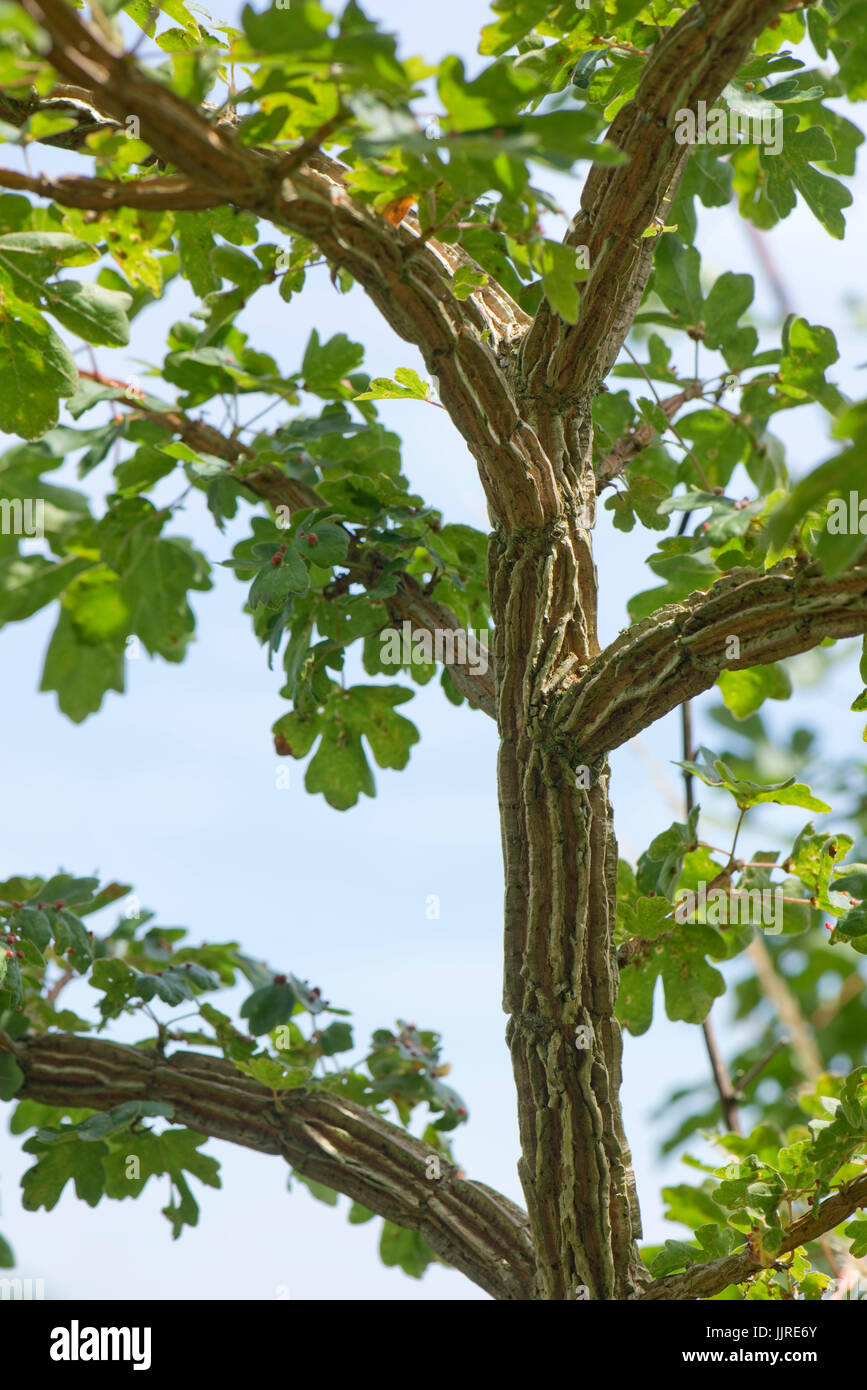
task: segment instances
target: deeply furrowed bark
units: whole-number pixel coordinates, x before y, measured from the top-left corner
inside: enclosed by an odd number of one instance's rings
[[[516,1082],[522,1151],[519,1167],[536,1248],[536,1298],[550,1300],[626,1298],[642,1284],[635,1240],[640,1234],[639,1212],[620,1109],[621,1035],[614,1015],[618,973],[613,949],[616,853],[604,765],[589,770],[590,786],[581,785],[565,753],[551,745],[543,715],[553,687],[571,670],[596,656],[596,586],[589,531],[594,495],[588,432],[579,422],[550,418],[532,422],[559,476],[558,511],[542,529],[495,532],[490,549],[490,588],[497,635],[498,717],[500,730],[499,797],[506,883],[504,1008],[510,1017],[507,1032]]]

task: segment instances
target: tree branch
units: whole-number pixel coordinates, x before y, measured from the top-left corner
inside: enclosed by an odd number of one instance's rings
[[[673,197],[689,156],[689,147],[675,141],[675,112],[696,106],[701,98],[712,104],[743,63],[755,38],[784,7],[784,0],[702,0],[686,12],[655,47],[641,77],[635,97],[618,112],[605,139],[629,157],[627,162],[616,167],[593,165],[583,188],[579,210],[564,239],[567,246],[588,246],[591,271],[582,291],[579,321],[574,325],[563,324],[544,301],[520,349],[531,394],[544,390],[559,398],[589,395],[610,370],[625,339],[649,277],[653,256],[653,239],[643,237],[669,194]]]
[[[702,1023],[703,1035],[715,1085],[719,1096],[724,1124],[728,1130],[737,1133],[741,1132],[737,1094],[734,1090],[728,1068],[719,1046],[711,1016],[712,1008]],[[683,762],[691,762],[695,755],[692,720],[692,706],[687,700],[681,707],[682,741]],[[685,792],[685,817],[687,822],[694,806],[694,775],[689,768],[683,768],[683,777]]]
[[[709,590],[696,592],[682,603],[665,607],[625,631],[552,699],[547,714],[551,736],[558,745],[570,744],[576,762],[590,762],[628,741],[684,701],[710,688],[723,670],[738,670],[771,663],[813,648],[827,638],[843,638],[867,632],[867,565],[859,564],[830,579],[821,575],[815,565],[803,566],[790,559],[765,572],[740,567],[717,581]],[[734,635],[740,640],[740,656],[727,655],[728,639]]]
[[[200,1053],[181,1052],[164,1059],[156,1050],[117,1044],[81,1035],[48,1034],[15,1042],[0,1029],[0,1053],[12,1053],[26,1080],[15,1098],[103,1111],[129,1100],[169,1101],[174,1107],[173,1120],[206,1135],[264,1153],[280,1156],[302,1175],[329,1186],[396,1224],[418,1232],[444,1262],[457,1268],[496,1299],[523,1300],[531,1295],[533,1260],[525,1215],[509,1200],[485,1186],[460,1177],[458,1169],[440,1157],[441,1179],[426,1177],[429,1149],[425,1144],[373,1112],[328,1091],[303,1088],[275,1094],[239,1072],[229,1062]]]
[[[174,407],[164,411],[148,408],[140,400],[125,398],[119,402],[176,436],[195,450],[226,460],[231,466],[251,457],[251,451],[239,440],[226,436],[206,422],[193,419]],[[415,627],[436,636],[438,632],[456,631],[462,626],[453,611],[427,594],[415,576],[402,574],[394,595],[383,602],[394,621],[410,620]],[[326,505],[314,489],[302,480],[292,478],[272,464],[256,469],[236,479],[237,483],[274,507],[285,506],[293,513]],[[492,666],[485,672],[475,671],[458,661],[445,661],[453,684],[472,706],[496,718],[495,681]],[[388,560],[376,549],[364,547],[354,580],[369,588],[374,588]],[[80,376],[122,389],[126,384],[82,368]]]
[[[0,187],[29,192],[51,199],[60,205],[97,211],[109,211],[128,207],[154,211],[179,210],[198,210],[223,205],[225,201],[221,195],[208,187],[193,182],[183,175],[156,176],[125,181],[67,175],[55,179],[44,175],[28,176],[8,169],[0,169]]]
[[[632,432],[617,440],[607,454],[595,468],[597,491],[612,483],[629,465],[657,436],[659,432],[651,423],[644,421]],[[683,390],[661,401],[659,406],[671,421],[687,402],[701,396],[704,389],[702,381],[686,385]]]
[[[48,60],[67,82],[99,93],[99,107],[121,121],[133,114],[140,119],[141,136],[161,159],[181,170],[196,186],[216,193],[222,203],[243,207],[314,242],[332,265],[346,269],[365,290],[396,334],[419,349],[430,372],[438,378],[440,398],[476,460],[489,505],[500,519],[509,525],[542,525],[559,514],[555,473],[534,431],[522,421],[497,356],[497,348],[523,331],[525,318],[510,314],[508,296],[483,290],[460,302],[451,292],[452,261],[433,238],[424,241],[407,226],[395,227],[369,207],[352,200],[334,161],[316,154],[287,178],[281,170],[286,158],[237,145],[226,122],[212,122],[124,55],[114,54],[94,27],[86,25],[63,0],[18,0],[49,37]]]
[[[761,1270],[747,1249],[708,1264],[695,1266],[685,1272],[654,1281],[639,1297],[643,1300],[681,1300],[710,1298],[728,1286],[741,1284]],[[845,1186],[787,1228],[780,1254],[784,1255],[819,1237],[839,1224],[867,1202],[867,1172]]]

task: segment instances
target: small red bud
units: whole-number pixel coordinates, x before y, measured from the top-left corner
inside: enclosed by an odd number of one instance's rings
[[[308,545],[312,546],[317,544],[317,537],[312,533],[308,533],[307,539]]]
[[[276,567],[282,565],[283,561],[282,555],[278,552],[271,557],[271,561],[272,565]]]
[[[19,901],[13,901],[10,906],[14,909],[20,909],[22,905]]]
[[[280,974],[273,976],[272,984],[277,985],[283,985],[287,983],[287,976]]]
[[[713,491],[716,496],[720,496],[723,495],[724,491],[723,487],[719,486],[714,487]]]
[[[23,960],[24,958],[24,953],[20,951],[16,951],[15,954],[17,958]]]
[[[14,952],[14,951],[10,949],[5,952],[7,958],[13,957],[15,953]]]
[[[59,899],[55,901],[54,906],[57,911],[65,907],[67,901],[63,899]]]

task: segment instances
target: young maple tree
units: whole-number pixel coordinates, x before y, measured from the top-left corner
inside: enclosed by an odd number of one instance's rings
[[[767,777],[762,701],[792,694],[785,658],[867,631],[867,543],[850,490],[866,477],[867,404],[852,404],[825,376],[838,357],[833,332],[789,315],[778,342],[759,348],[751,276],[727,272],[708,285],[695,244],[698,202],[770,229],[803,200],[831,237],[841,239],[860,132],[829,100],[867,94],[867,15],[860,0],[587,0],[495,0],[473,80],[454,56],[432,67],[410,58],[351,0],[338,15],[309,0],[243,11],[240,30],[212,24],[178,0],[103,0],[86,14],[62,0],[2,5],[0,113],[5,141],[25,147],[24,171],[0,172],[0,428],[21,438],[0,457],[0,622],[17,622],[60,600],[41,683],[77,723],[122,687],[129,642],[179,663],[195,626],[188,594],[210,588],[208,559],[174,531],[173,506],[151,499],[164,479],[182,482],[222,524],[249,515],[249,535],[232,552],[256,638],[285,666],[287,708],[273,728],[277,753],[307,761],[305,787],[343,811],[374,790],[370,767],[403,768],[418,732],[399,710],[412,696],[384,656],[383,633],[398,627],[442,642],[444,694],[497,721],[505,897],[504,999],[517,1095],[526,1212],[455,1166],[447,1137],[467,1114],[443,1079],[438,1036],[404,1025],[377,1033],[363,1062],[322,1068],[352,1048],[351,1027],[305,982],[266,970],[232,943],[197,947],[136,909],[100,931],[86,922],[130,890],[67,874],[0,883],[0,1086],[35,1162],[22,1181],[25,1208],[52,1207],[70,1178],[85,1202],[138,1195],[153,1174],[170,1174],[175,1233],[198,1215],[187,1175],[217,1186],[216,1162],[199,1151],[209,1136],[282,1157],[312,1189],[349,1195],[355,1219],[383,1216],[382,1258],[417,1275],[436,1257],[499,1299],[814,1298],[867,1251],[867,1089],[858,961],[867,948],[867,864],[844,861],[856,837],[808,823],[792,844],[744,858],[737,835],[746,816],[769,804],[830,811],[799,778],[811,757],[809,737],[779,751],[790,775]],[[376,400],[432,400],[432,388],[410,369],[371,382],[349,337],[312,338],[288,377],[235,323],[260,290],[291,306],[311,265],[325,261],[337,295],[358,283],[397,335],[419,351],[445,411],[479,467],[492,533],[449,523],[408,488],[396,437],[378,420]],[[621,1027],[646,1032],[660,976],[669,1017],[704,1026],[718,1090],[673,1138],[712,1128],[722,1165],[669,1193],[671,1212],[696,1238],[645,1248],[621,1105]],[[634,866],[618,860],[608,788],[608,755],[676,708],[683,709],[688,816],[656,836]],[[631,625],[600,650],[592,535],[599,498],[620,529],[657,532],[649,567],[663,582],[630,601]],[[170,330],[163,365],[144,388],[101,371],[93,349],[74,358],[67,342],[124,347],[131,324],[181,276],[201,303]],[[826,414],[830,459],[792,485],[772,417],[803,406]],[[706,1017],[725,984],[714,964],[742,953],[753,967],[736,987],[752,1040],[726,1067]],[[740,747],[723,755],[692,748],[688,701],[717,684],[725,702],[719,721]],[[725,852],[707,843],[693,795],[696,780],[728,796],[737,828]],[[43,480],[72,456],[84,475],[114,454],[112,489],[98,510],[82,492]],[[581,194],[562,239],[544,174],[578,172]],[[97,1020],[65,1009],[61,989],[82,976],[101,994]],[[211,405],[227,399],[278,408],[226,432]],[[209,1000],[241,976],[253,987],[237,1026]],[[49,177],[35,168],[45,146],[91,161],[86,171]],[[455,632],[492,632],[491,663],[463,661]],[[134,1047],[107,1040],[106,1023],[137,1015],[150,1034]],[[770,898],[784,902],[778,934],[734,909]],[[770,119],[780,146],[738,137],[737,117]],[[414,645],[399,654],[405,677],[424,684],[436,669]],[[683,140],[684,114],[721,113],[710,133]],[[339,680],[349,648],[360,653],[369,684]],[[795,938],[807,965],[785,975],[779,953]],[[37,506],[45,541],[24,544],[23,518]],[[864,831],[863,795],[838,815]],[[422,1106],[435,1116],[419,1139],[408,1128]]]

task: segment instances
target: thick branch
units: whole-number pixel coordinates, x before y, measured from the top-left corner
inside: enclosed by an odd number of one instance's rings
[[[109,212],[127,207],[154,211],[177,210],[198,210],[221,205],[225,200],[214,190],[193,182],[183,175],[158,176],[126,181],[74,176],[49,177],[44,175],[29,176],[7,169],[0,169],[0,187],[29,192],[51,199],[62,206]]]
[[[747,1249],[732,1255],[705,1265],[695,1266],[685,1272],[654,1281],[639,1297],[644,1300],[680,1300],[710,1298],[728,1286],[742,1284],[761,1270]],[[780,1255],[785,1255],[834,1228],[867,1202],[867,1172],[841,1189],[787,1228]]]
[[[522,422],[497,357],[497,349],[522,331],[525,322],[509,313],[507,296],[500,294],[494,311],[490,291],[481,291],[460,302],[451,292],[452,263],[447,253],[406,226],[393,227],[373,209],[353,201],[331,159],[315,157],[285,178],[285,159],[236,144],[226,123],[214,123],[123,55],[112,53],[97,30],[88,26],[61,0],[19,0],[23,7],[49,34],[48,60],[67,82],[99,93],[99,107],[120,120],[138,116],[142,137],[159,157],[182,171],[199,186],[217,193],[221,202],[250,210],[312,241],[333,265],[346,269],[363,287],[395,333],[421,350],[428,370],[438,378],[440,398],[476,460],[489,504],[499,518],[514,525],[540,525],[559,513],[554,472],[534,431]]]
[[[784,0],[699,0],[664,34],[646,65],[634,99],[620,109],[605,139],[628,156],[628,162],[616,167],[593,165],[582,192],[580,210],[566,235],[566,245],[589,247],[591,272],[582,292],[580,318],[575,326],[564,325],[544,302],[521,348],[529,386],[535,395],[544,389],[557,397],[586,396],[607,375],[626,337],[647,282],[652,263],[654,239],[642,237],[660,211],[666,196],[673,196],[688,159],[689,147],[676,143],[675,113],[686,108],[695,109],[700,98],[712,104],[741,66],[755,38],[784,7]]]
[[[867,565],[858,565],[833,578],[822,577],[815,566],[802,566],[788,559],[767,572],[740,568],[718,580],[709,590],[695,593],[682,603],[665,607],[626,631],[584,668],[582,675],[552,700],[548,710],[549,728],[556,744],[570,746],[577,762],[589,762],[623,744],[683,702],[711,687],[723,670],[738,670],[772,663],[814,648],[827,638],[842,638],[867,633]],[[733,636],[739,640],[739,656],[729,656]]]
[[[147,408],[138,400],[126,398],[120,402],[177,437],[199,452],[209,453],[234,465],[250,457],[250,451],[238,440],[224,435],[206,422],[193,419],[180,410],[168,408],[164,411]],[[428,632],[435,638],[438,631],[454,632],[462,626],[453,611],[427,594],[415,577],[405,573],[400,579],[395,594],[384,602],[394,621],[410,620],[415,628]],[[308,483],[290,477],[275,466],[267,465],[236,479],[239,484],[274,507],[287,506],[291,513],[325,506],[324,501]],[[454,660],[445,662],[454,686],[473,706],[496,718],[493,670],[475,672],[466,665]],[[364,548],[353,579],[369,588],[374,588],[387,564],[386,558],[373,548]],[[83,369],[80,376],[123,388],[123,383]]]
[[[369,1110],[327,1091],[306,1088],[275,1094],[239,1072],[229,1062],[200,1053],[182,1052],[165,1059],[156,1050],[117,1044],[85,1036],[50,1034],[14,1042],[0,1029],[0,1052],[13,1053],[26,1079],[16,1098],[103,1111],[129,1100],[169,1101],[174,1107],[173,1120],[208,1136],[281,1157],[301,1174],[333,1188],[396,1224],[418,1232],[442,1260],[457,1268],[496,1299],[518,1300],[530,1297],[533,1262],[525,1215],[510,1201],[485,1186],[460,1177],[457,1168],[440,1158],[440,1179],[426,1177],[430,1151],[424,1143]]]

